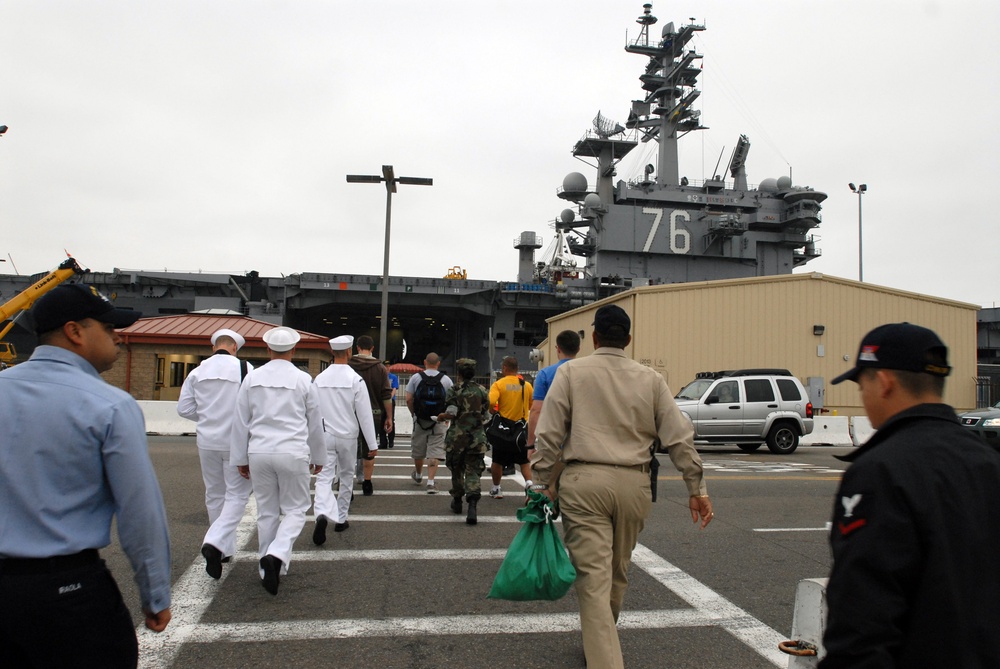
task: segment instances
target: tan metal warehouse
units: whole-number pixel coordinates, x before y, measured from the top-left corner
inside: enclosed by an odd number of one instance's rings
[[[906,321],[932,328],[946,342],[953,371],[947,382],[945,401],[961,411],[976,407],[976,326],[978,305],[942,299],[815,273],[641,287],[548,319],[549,337],[540,347],[545,354],[541,367],[555,362],[554,336],[566,328],[585,333],[581,356],[593,352],[591,337],[593,314],[603,304],[618,304],[633,317],[632,342],[626,351],[634,359],[661,372],[675,393],[699,372],[758,367],[787,368],[805,384],[811,376],[822,380],[824,407],[841,415],[863,415],[856,384],[831,385],[829,381],[853,365],[860,339],[869,330],[884,323]]]

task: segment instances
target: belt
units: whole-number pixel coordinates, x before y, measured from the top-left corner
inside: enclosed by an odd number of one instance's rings
[[[647,463],[636,465],[631,465],[615,464],[594,462],[578,460],[573,460],[566,464],[570,465],[574,464],[593,465],[617,468],[620,469],[629,469],[639,471],[645,473],[649,473],[651,464]]]
[[[45,558],[0,558],[0,575],[33,575],[60,572],[100,562],[100,557],[97,549],[87,549],[74,554],[57,556]]]

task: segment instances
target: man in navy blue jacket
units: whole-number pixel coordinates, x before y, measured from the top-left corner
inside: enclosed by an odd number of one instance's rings
[[[830,538],[834,560],[827,591],[829,613],[821,669],[956,666],[968,669],[1000,666],[1000,647],[989,641],[1000,626],[1000,575],[995,568],[1000,549],[1000,455],[959,424],[954,410],[942,402],[945,375],[950,373],[945,345],[932,330],[907,323],[882,325],[863,337],[855,367],[831,382],[856,381],[872,426],[878,430],[869,441],[844,459],[853,462],[843,478],[836,497]]]

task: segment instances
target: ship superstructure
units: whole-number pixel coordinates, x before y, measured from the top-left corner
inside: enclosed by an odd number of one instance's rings
[[[626,43],[625,51],[648,58],[639,79],[644,96],[633,101],[624,127],[598,114],[590,131],[575,144],[571,154],[596,168],[596,184],[590,184],[581,172],[567,175],[557,195],[577,206],[563,211],[554,223],[558,239],[566,239],[565,247],[579,259],[571,268],[559,242],[552,259],[547,258],[536,267],[537,280],[563,280],[566,292],[581,288],[598,297],[629,286],[786,274],[819,255],[811,230],[821,224],[820,204],[827,195],[809,188],[792,186],[791,177],[768,178],[755,187],[748,185],[745,164],[750,147],[750,139],[742,135],[728,160],[729,182],[719,173],[701,181],[686,178],[678,165],[678,140],[688,133],[705,129],[694,105],[700,94],[697,84],[702,56],[689,45],[693,36],[706,27],[693,23],[678,28],[668,22],[657,40],[653,35],[657,20],[647,3],[639,19],[639,37]],[[641,176],[616,182],[618,163],[640,143],[658,142],[657,165],[647,164]],[[578,273],[581,278],[568,278],[567,268]]]

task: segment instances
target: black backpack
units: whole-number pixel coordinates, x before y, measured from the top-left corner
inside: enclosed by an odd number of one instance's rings
[[[446,392],[442,382],[445,376],[442,372],[432,376],[423,371],[419,372],[421,381],[417,387],[414,396],[414,411],[417,419],[430,420],[432,416],[436,416],[444,412]]]

